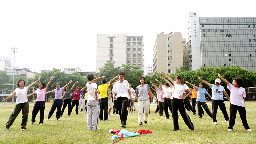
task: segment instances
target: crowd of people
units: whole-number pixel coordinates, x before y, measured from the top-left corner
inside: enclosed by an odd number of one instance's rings
[[[25,81],[21,79],[17,83],[18,88],[8,97],[2,101],[5,101],[15,96],[16,96],[16,105],[6,124],[6,129],[9,129],[21,111],[22,111],[22,118],[21,129],[23,132],[26,128],[28,118],[29,108],[28,98],[33,95],[38,95],[32,111],[31,125],[35,124],[35,118],[40,110],[40,119],[39,124],[43,125],[44,120],[45,102],[45,96],[50,93],[54,93],[55,97],[48,115],[47,119],[50,119],[57,107],[56,118],[58,121],[64,113],[67,106],[68,106],[68,116],[72,114],[72,109],[76,106],[75,112],[77,115],[80,109],[83,113],[87,113],[87,124],[88,130],[99,130],[98,124],[99,120],[109,121],[108,119],[111,115],[111,111],[113,108],[113,114],[119,114],[120,117],[121,127],[125,128],[127,124],[127,116],[135,110],[134,102],[138,100],[138,125],[147,124],[150,111],[150,97],[157,101],[157,108],[156,112],[159,111],[159,116],[163,116],[165,112],[166,119],[170,119],[170,114],[173,121],[173,131],[177,131],[180,130],[178,121],[179,117],[178,111],[189,129],[194,130],[194,126],[187,112],[188,111],[192,111],[195,116],[197,111],[195,107],[197,104],[199,120],[203,117],[205,111],[212,120],[214,125],[218,125],[216,117],[218,106],[223,113],[226,123],[229,123],[228,131],[232,131],[235,124],[236,114],[238,110],[244,127],[248,131],[252,131],[248,125],[246,118],[245,100],[246,94],[245,90],[242,86],[242,79],[238,77],[233,78],[232,83],[228,82],[225,78],[218,74],[219,78],[216,79],[214,85],[198,77],[201,82],[196,87],[196,85],[182,79],[181,76],[177,76],[174,81],[170,76],[163,73],[159,73],[163,76],[159,77],[166,83],[161,83],[160,80],[156,79],[157,84],[150,81],[151,87],[145,83],[145,78],[141,76],[139,80],[140,84],[134,89],[131,85],[125,78],[125,72],[120,72],[118,76],[115,77],[108,82],[104,76],[96,78],[90,73],[87,77],[88,81],[84,87],[80,88],[76,85],[78,81],[73,84],[71,88],[68,87],[72,82],[72,80],[62,87],[58,84],[56,84],[56,88],[50,91],[47,91],[49,86],[54,78],[52,75],[47,85],[40,81],[40,77],[34,82],[28,86],[25,86]],[[224,101],[224,95],[230,100],[230,115],[228,115]],[[28,90],[39,82],[40,82],[37,90],[28,95]],[[208,107],[206,100],[206,96],[212,99],[212,112]],[[227,86],[230,91],[230,98],[221,83],[221,79]],[[210,95],[203,85],[209,86],[212,90],[212,95]],[[97,86],[96,82],[101,79],[101,85]],[[154,96],[151,90],[155,91],[157,96]],[[192,88],[188,88],[187,84],[192,86]],[[190,103],[190,99],[191,97],[192,105]]]

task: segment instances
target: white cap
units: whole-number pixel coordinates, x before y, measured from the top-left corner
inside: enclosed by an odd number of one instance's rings
[[[216,82],[221,83],[221,81],[218,77],[215,81],[216,84]]]

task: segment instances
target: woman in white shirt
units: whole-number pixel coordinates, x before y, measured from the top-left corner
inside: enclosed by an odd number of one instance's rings
[[[16,105],[13,112],[12,113],[9,118],[8,122],[6,124],[6,129],[8,130],[13,123],[20,112],[22,109],[22,118],[21,129],[23,132],[26,128],[28,118],[29,110],[29,105],[27,95],[27,91],[33,86],[40,81],[40,76],[39,76],[37,81],[34,82],[27,87],[25,87],[25,81],[21,79],[17,82],[18,89],[17,87],[14,92],[8,97],[7,98],[2,100],[2,101],[6,101],[6,100],[10,99],[15,96],[17,97],[16,100]]]
[[[191,92],[189,88],[184,82],[181,77],[182,76],[177,76],[175,81],[170,77],[165,74],[161,73],[159,73],[167,77],[174,85],[174,89],[172,105],[172,109],[173,123],[174,127],[173,131],[175,131],[179,130],[178,119],[178,110],[179,110],[182,117],[184,121],[189,128],[189,129],[194,130],[194,128],[193,124],[190,119],[189,115],[187,115],[184,105],[184,103],[183,99],[189,95],[191,94]],[[184,94],[187,90],[189,93],[185,95]]]

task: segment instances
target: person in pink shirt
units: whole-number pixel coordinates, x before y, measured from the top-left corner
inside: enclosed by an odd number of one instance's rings
[[[86,86],[84,87],[80,90],[79,91],[79,86],[76,86],[76,88],[74,92],[72,94],[73,97],[72,102],[71,110],[70,114],[71,114],[73,107],[76,106],[76,113],[78,116],[78,109],[80,97],[81,92],[86,88]]]
[[[45,85],[43,82],[40,82],[39,85],[39,89],[38,89],[33,93],[27,96],[28,98],[33,95],[37,94],[37,98],[33,108],[32,113],[31,126],[35,121],[36,116],[40,109],[40,119],[39,124],[42,125],[43,123],[44,117],[45,101],[45,95],[47,91],[48,87],[53,79],[54,77],[52,76],[50,80],[46,86]]]
[[[163,84],[159,82],[159,88],[154,82],[153,84],[150,80],[150,82],[155,89],[156,93],[157,93],[157,97],[159,110],[159,116],[163,116],[164,104],[164,97],[163,99],[164,92],[162,88]]]
[[[229,124],[228,131],[232,131],[235,124],[236,115],[237,111],[239,112],[240,116],[241,119],[244,127],[247,131],[252,131],[248,125],[246,118],[245,100],[246,94],[245,90],[242,86],[241,88],[243,80],[239,77],[236,77],[232,79],[232,84],[230,83],[218,73],[218,75],[227,85],[227,87],[230,91],[230,119]]]

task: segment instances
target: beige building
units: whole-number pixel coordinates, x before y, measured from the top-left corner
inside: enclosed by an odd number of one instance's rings
[[[186,38],[183,38],[182,40],[183,54],[183,66],[188,66],[186,67],[190,68],[189,64],[190,60],[190,57],[191,49],[186,41]]]
[[[135,66],[139,66],[142,70],[144,69],[143,50],[143,36],[128,36],[125,34],[116,34],[112,35],[106,34],[98,34],[97,37],[97,46],[96,67],[96,72],[99,72],[99,69],[104,66],[104,64],[108,61],[110,61],[115,62],[115,66],[122,66],[122,64],[132,65]]]
[[[173,33],[166,34],[162,33],[157,35],[157,38],[154,46],[153,59],[153,73],[159,72],[170,73],[176,73],[176,68],[181,68],[179,67],[183,66],[183,58],[184,52],[187,48],[187,45],[185,39],[183,39],[181,33],[179,32],[175,32]]]

